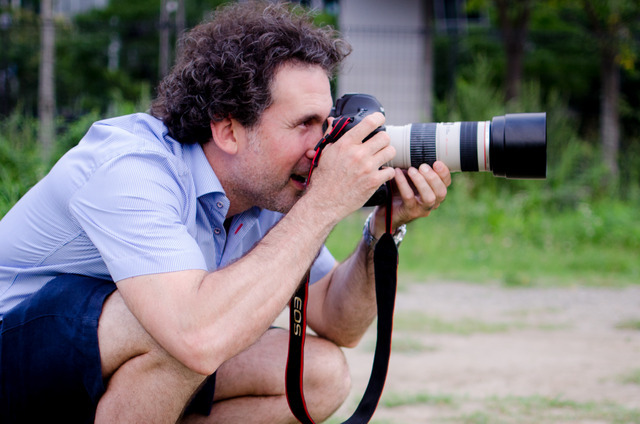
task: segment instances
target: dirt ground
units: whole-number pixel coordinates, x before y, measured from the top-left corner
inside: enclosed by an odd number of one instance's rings
[[[443,282],[408,285],[398,293],[392,359],[382,400],[374,416],[373,423],[542,423],[640,423],[640,287],[611,289],[595,288],[506,288],[498,286]],[[353,388],[351,397],[330,422],[341,422],[351,415],[363,392],[369,377],[376,335],[372,327],[359,347],[345,352],[352,370]]]

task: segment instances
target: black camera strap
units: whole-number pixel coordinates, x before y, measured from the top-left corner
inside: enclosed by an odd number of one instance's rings
[[[355,411],[345,424],[363,424],[369,422],[376,409],[384,387],[390,358],[394,307],[396,292],[398,255],[394,240],[390,233],[385,233],[376,244],[374,252],[374,260],[378,319],[377,324],[377,339],[371,375],[363,397]],[[306,328],[306,309],[308,289],[308,279],[300,287],[293,297],[290,307],[290,330],[289,349],[286,373],[286,385],[287,399],[291,410],[295,417],[303,424],[315,424],[308,412],[304,397],[302,379],[304,367],[304,347]]]
[[[377,339],[370,379],[360,402],[354,413],[344,424],[363,424],[369,422],[376,409],[384,387],[390,358],[393,320],[397,283],[398,250],[392,236],[391,219],[391,196],[388,195],[386,207],[386,231],[374,247],[374,270],[378,320],[377,321]],[[308,411],[303,392],[304,348],[306,332],[306,312],[309,281],[309,272],[294,295],[290,304],[290,330],[289,347],[285,381],[287,398],[292,413],[302,424],[315,424]],[[310,171],[308,181],[319,159],[321,152],[327,144],[333,142],[344,133],[349,122],[338,119],[331,132],[318,143]]]

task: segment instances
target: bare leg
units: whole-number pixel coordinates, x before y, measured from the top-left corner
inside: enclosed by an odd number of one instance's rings
[[[184,418],[185,423],[208,423],[212,424],[231,423],[297,423],[290,411],[285,396],[285,374],[288,340],[288,333],[281,329],[273,329],[268,331],[250,348],[226,362],[218,369],[213,409],[209,417],[193,415]],[[319,422],[329,417],[345,401],[350,389],[350,378],[345,358],[342,352],[335,344],[320,338],[310,336],[306,337],[305,355],[304,391],[307,406],[313,419]]]
[[[142,327],[126,306],[117,290],[105,302],[98,329],[98,335],[103,371],[103,377],[108,382],[106,392],[98,403],[95,423],[138,423],[142,422],[165,423],[175,423],[192,395],[206,377],[193,372],[177,361],[163,350]]]
[[[206,378],[186,368],[163,350],[141,326],[126,306],[117,290],[106,300],[100,320],[98,334],[104,378],[108,382],[106,392],[99,402],[96,414],[96,423],[137,423],[142,422],[173,423],[179,420],[187,403]],[[226,362],[218,369],[213,408],[209,417],[191,415],[184,417],[183,422],[194,423],[297,423],[291,414],[286,400],[284,379],[287,353],[288,333],[280,329],[273,329],[266,332],[253,346]],[[304,391],[310,413],[315,420],[322,421],[331,415],[347,397],[350,387],[348,367],[342,351],[334,344],[324,339],[308,336],[306,340],[305,355]]]

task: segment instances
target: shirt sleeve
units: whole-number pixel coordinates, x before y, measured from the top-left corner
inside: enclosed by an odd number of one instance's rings
[[[76,191],[69,204],[69,210],[99,251],[114,281],[134,276],[192,269],[207,269],[203,255],[194,237],[196,206],[190,199],[195,197],[195,189],[187,176],[188,171],[180,168],[167,157],[155,152],[137,152],[116,157],[106,162],[93,172],[85,184]]]

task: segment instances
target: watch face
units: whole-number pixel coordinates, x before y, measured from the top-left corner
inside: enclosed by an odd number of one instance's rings
[[[377,240],[372,234],[370,230],[370,222],[372,218],[372,214],[370,214],[367,218],[364,224],[363,229],[363,237],[365,242],[368,247],[372,248],[376,245]]]
[[[406,224],[405,226],[404,224],[399,227],[396,230],[393,237],[396,245],[398,247],[402,241],[406,233]]]

